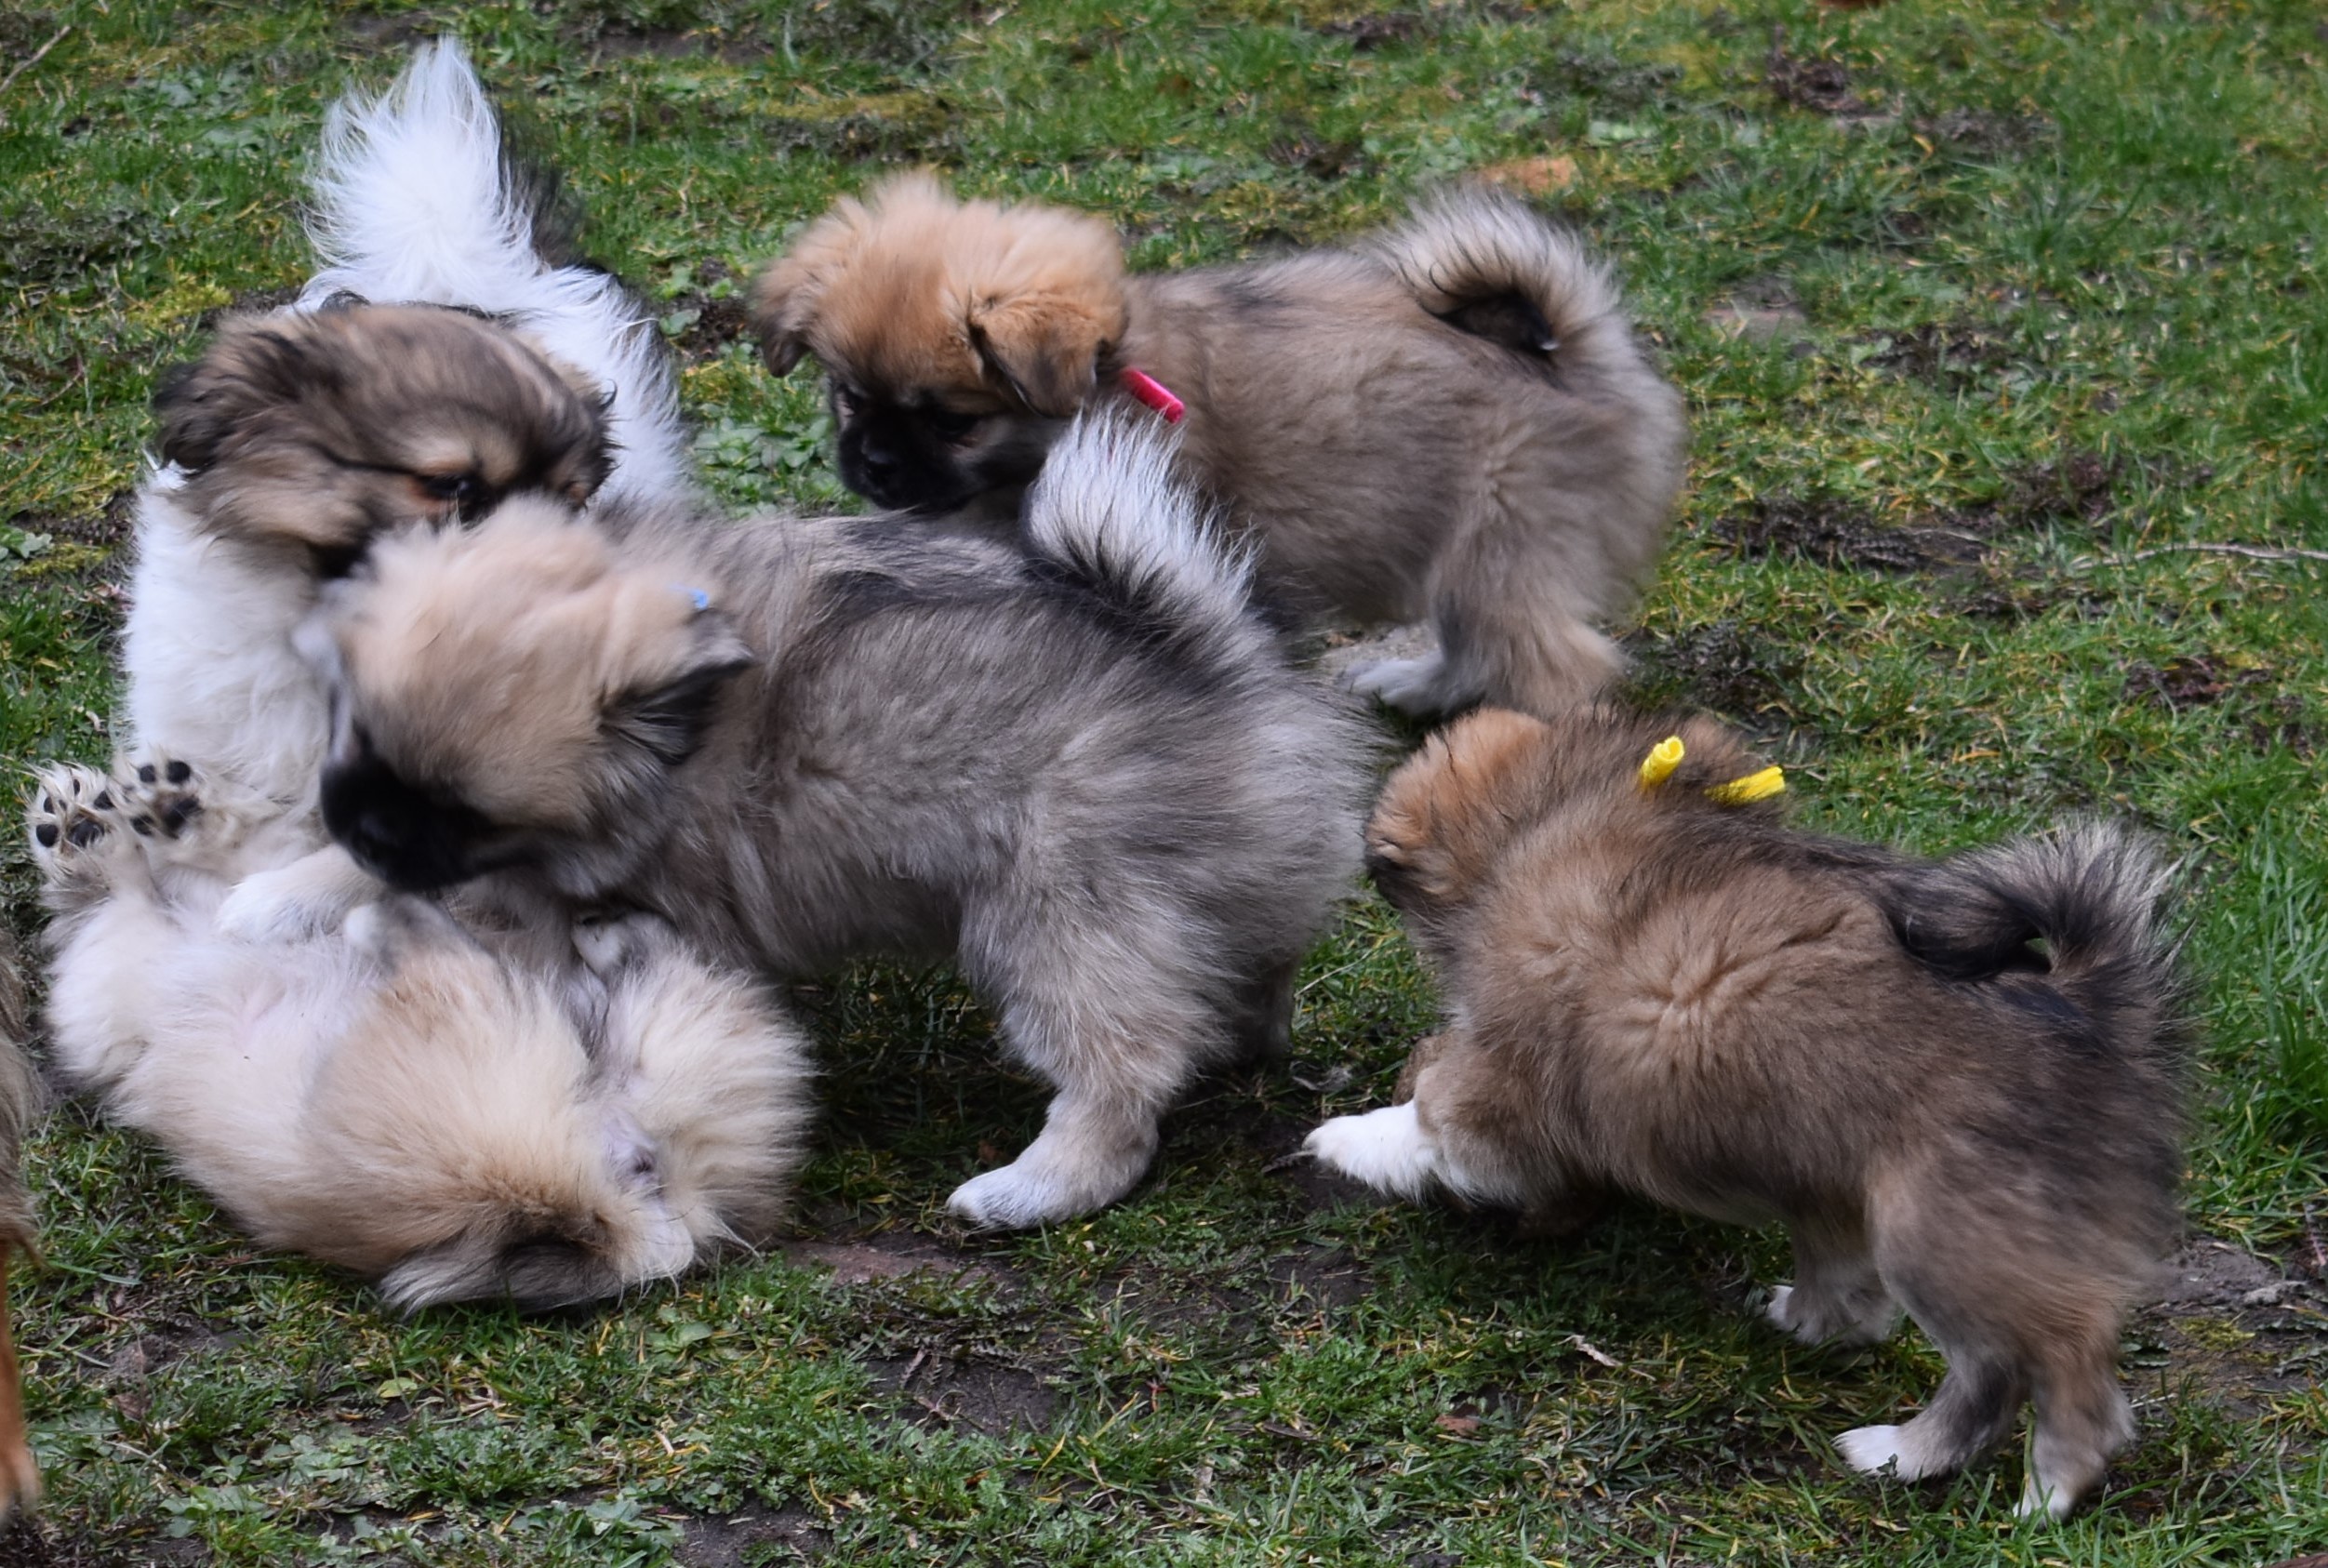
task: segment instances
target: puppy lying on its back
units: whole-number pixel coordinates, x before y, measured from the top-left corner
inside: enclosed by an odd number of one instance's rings
[[[1904,1308],[1947,1355],[1949,1375],[1924,1413],[1902,1427],[1863,1427],[1839,1441],[1853,1466],[1913,1479],[1953,1471],[2001,1438],[2033,1396],[2038,1432],[2022,1509],[2067,1513],[2132,1432],[2114,1373],[2120,1326],[2176,1231],[2183,1041],[2177,983],[2157,924],[2163,877],[2139,842],[2100,826],[1931,861],[1787,830],[1767,792],[1776,786],[1716,724],[1669,723],[1601,710],[1548,724],[1500,711],[1475,714],[1434,739],[1391,778],[1368,830],[1369,863],[1443,980],[1449,1026],[1410,1067],[1411,1100],[1324,1123],[1308,1145],[1328,1165],[1408,1198],[1434,1189],[1550,1215],[1596,1188],[1619,1188],[1710,1218],[1789,1226],[1798,1273],[1769,1305],[1772,1321],[1805,1340],[1883,1337]]]
[[[1186,463],[1259,542],[1261,580],[1288,603],[1370,621],[1431,620],[1441,641],[1435,654],[1363,670],[1356,685],[1412,712],[1446,711],[1481,699],[1546,712],[1591,693],[1619,664],[1615,647],[1588,623],[1620,609],[1653,562],[1683,473],[1685,437],[1682,402],[1640,352],[1608,275],[1576,239],[1517,201],[1483,189],[1449,195],[1357,248],[1176,274],[1125,275],[1120,241],[1100,220],[1056,207],[957,201],[926,175],[904,175],[825,214],[760,279],[753,302],[765,356],[779,375],[811,353],[830,375],[843,480],[881,504],[941,513],[981,503],[1007,513],[1072,413],[1141,402],[1186,408]]]
[[[1058,1088],[1043,1134],[1013,1164],[965,1183],[951,1203],[976,1223],[1023,1227],[1084,1213],[1122,1197],[1153,1156],[1159,1114],[1204,1061],[1285,1046],[1296,966],[1356,870],[1358,804],[1367,780],[1355,722],[1286,663],[1191,498],[1171,485],[1161,435],[1102,419],[1067,438],[1031,502],[1031,554],[989,539],[900,531],[884,519],[725,521],[693,512],[605,510],[578,522],[539,505],[511,505],[467,535],[418,532],[388,539],[327,604],[339,721],[323,791],[326,824],[361,862],[394,885],[422,891],[475,877],[655,911],[725,960],[800,976],[860,954],[952,955],[997,1014],[1007,1048]]]

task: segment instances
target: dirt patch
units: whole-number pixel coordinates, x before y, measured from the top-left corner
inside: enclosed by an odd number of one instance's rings
[[[1279,166],[1302,172],[1317,179],[1326,181],[1337,180],[1365,168],[1362,144],[1353,140],[1324,138],[1311,127],[1297,126],[1269,145],[1265,154]]]
[[[1812,326],[1789,282],[1782,277],[1763,277],[1743,281],[1705,313],[1704,321],[1717,332],[1752,341],[1791,344],[1800,353],[1809,353]]]
[[[2170,1387],[2201,1392],[2234,1415],[2254,1414],[2270,1396],[2311,1387],[2328,1367],[2328,1295],[2318,1282],[2284,1274],[2278,1266],[2227,1242],[2197,1236],[2175,1255],[2158,1300],[2136,1316],[2126,1364],[2136,1375],[2148,1371]]]
[[[892,1396],[898,1415],[924,1427],[966,1427],[994,1437],[1048,1428],[1057,1413],[1060,1396],[1044,1377],[1026,1366],[957,1349],[928,1349],[904,1359],[868,1362],[876,1388]]]
[[[2270,681],[2270,672],[2260,669],[2235,670],[2215,656],[2201,655],[2174,658],[2162,666],[2137,660],[2130,669],[2125,684],[2126,696],[2175,712],[2216,704],[2242,688]]]
[[[762,1563],[790,1557],[806,1561],[823,1556],[831,1547],[831,1533],[818,1526],[812,1517],[801,1510],[788,1509],[765,1514],[741,1513],[725,1516],[691,1518],[683,1524],[684,1537],[673,1557],[685,1568],[753,1568]]]
[[[1882,524],[1851,501],[1830,495],[1799,496],[1784,493],[1752,499],[1742,510],[1716,520],[1709,531],[1748,558],[1778,556],[1811,561],[1831,567],[1853,566],[1889,571],[1922,571],[1974,565],[1987,552],[1982,536],[1966,528],[1939,525],[1897,526]]]
[[[1781,103],[1833,117],[1864,117],[1872,112],[1869,105],[1853,91],[1850,72],[1842,62],[1829,59],[1790,55],[1786,49],[1784,30],[1775,28],[1772,45],[1765,60],[1765,84]]]
[[[1962,385],[2004,365],[2011,356],[2005,343],[1992,329],[1973,324],[1925,324],[1894,332],[1874,334],[1866,339],[1872,350],[1865,362],[1879,368],[1929,381],[1954,386]]]
[[[752,334],[749,308],[741,290],[746,279],[738,270],[721,260],[709,259],[697,266],[694,287],[684,290],[665,303],[660,326],[677,352],[689,360],[698,362],[715,357],[732,343]]]
[[[1635,682],[1649,701],[1668,703],[1686,699],[1737,719],[1776,710],[1786,712],[1785,688],[1801,671],[1801,654],[1788,645],[1750,632],[1726,618],[1666,636],[1635,631],[1622,642],[1642,667]]]
[[[2055,139],[2058,131],[2053,121],[2041,114],[2002,113],[1986,110],[1960,108],[1913,121],[1913,129],[1927,140],[1976,153],[2017,153]]]
[[[1408,42],[1430,26],[1432,19],[1423,13],[1411,11],[1391,11],[1325,22],[1317,29],[1323,35],[1349,40],[1353,51],[1365,52],[1387,44]]]
[[[2115,491],[2122,465],[2120,460],[2092,451],[2074,451],[2058,459],[2029,465],[2009,472],[2007,489],[1993,510],[2003,526],[2027,528],[2066,521],[2096,524],[2116,511]],[[2209,471],[2191,476],[2200,482],[2213,476]]]
[[[1367,1269],[1343,1249],[1306,1243],[1294,1252],[1270,1259],[1264,1269],[1283,1300],[1308,1301],[1330,1309],[1347,1307],[1367,1296],[1374,1284]]]
[[[1316,658],[1317,669],[1338,685],[1357,668],[1383,660],[1418,658],[1430,653],[1437,645],[1436,636],[1428,626],[1415,625],[1370,629],[1366,631],[1338,630],[1324,632]]]
[[[49,1524],[36,1516],[19,1516],[0,1529],[0,1562],[14,1568],[146,1568],[150,1565],[202,1564],[213,1561],[208,1547],[193,1539],[126,1539],[97,1534],[87,1534]]]
[[[1008,1292],[1016,1288],[1017,1279],[1009,1269],[996,1261],[964,1253],[918,1236],[897,1232],[853,1239],[791,1242],[780,1249],[790,1261],[831,1269],[831,1284],[849,1286],[925,1273],[949,1280],[988,1282]]]
[[[341,29],[350,38],[384,53],[400,50],[415,43],[432,39],[447,29],[432,11],[414,11],[385,15],[360,11],[343,20]]]

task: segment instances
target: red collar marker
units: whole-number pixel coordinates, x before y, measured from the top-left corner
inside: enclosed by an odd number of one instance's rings
[[[1119,382],[1135,399],[1159,413],[1167,423],[1176,425],[1184,419],[1186,408],[1182,400],[1152,378],[1137,369],[1125,368],[1120,372]]]

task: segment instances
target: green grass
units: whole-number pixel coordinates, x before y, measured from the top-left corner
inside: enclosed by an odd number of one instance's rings
[[[457,31],[589,207],[593,248],[669,312],[709,474],[733,502],[839,503],[812,385],[772,382],[718,326],[741,273],[831,198],[896,162],[934,161],[971,190],[1073,201],[1122,224],[1143,267],[1261,254],[1358,233],[1433,180],[1486,165],[1553,180],[1548,199],[1609,249],[1696,419],[1693,482],[1663,574],[1630,635],[1645,696],[1706,705],[1751,724],[1789,764],[1809,821],[1936,852],[2082,811],[2135,816],[2189,855],[2189,955],[2206,1032],[2189,1184],[2193,1226],[2295,1270],[2318,1269],[2328,1211],[2328,634],[2322,565],[2182,550],[2209,542],[2328,549],[2328,279],[2321,272],[2328,41],[2310,5],[2109,0],[2076,7],[1459,4],[1397,13],[1354,0],[626,0],[396,10],[95,1],[0,13],[0,72],[70,29],[0,96],[0,754],[104,757],[120,524],[156,374],[200,345],[205,312],[299,282],[298,172],[331,96],[387,77],[403,38]],[[1031,1237],[964,1240],[939,1218],[944,1192],[1039,1123],[1040,1089],[995,1066],[986,1020],[948,978],[871,969],[807,995],[831,1101],[803,1200],[803,1246],[569,1321],[464,1309],[398,1322],[345,1278],[250,1249],[144,1147],[66,1109],[33,1149],[50,1259],[17,1294],[48,1508],[0,1549],[35,1562],[752,1563],[813,1551],[864,1563],[2255,1563],[2328,1545],[2328,1326],[2318,1294],[2242,1307],[2240,1280],[2136,1323],[2128,1365],[2143,1427],[2096,1509],[2061,1527],[2011,1521],[2017,1454],[1942,1487],[1883,1486],[1839,1474],[1824,1440],[1926,1395],[1939,1363],[1913,1335],[1877,1351],[1804,1351],[1752,1325],[1749,1293],[1783,1272],[1781,1242],[1629,1208],[1574,1242],[1516,1242],[1497,1220],[1337,1201],[1284,1155],[1316,1117],[1378,1101],[1433,1005],[1388,909],[1365,898],[1312,962],[1290,1070],[1211,1084],[1171,1122],[1154,1178],[1114,1211]],[[20,933],[37,921],[12,833],[0,884]],[[1771,60],[1776,28],[1788,59],[1841,65],[1826,86]]]

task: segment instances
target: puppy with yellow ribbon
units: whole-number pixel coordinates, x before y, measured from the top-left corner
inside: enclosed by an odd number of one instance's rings
[[[1836,1445],[1848,1465],[1909,1480],[1951,1472],[2003,1438],[2032,1397],[2039,1414],[2021,1511],[2068,1513],[2134,1429],[2114,1370],[2121,1327],[2176,1233],[2186,1030],[2163,916],[2168,880],[2148,844],[2128,830],[2092,824],[1933,861],[1788,827],[1786,778],[1710,718],[1672,721],[1600,707],[1548,720],[1483,710],[1437,736],[1390,778],[1367,831],[1369,865],[1442,982],[1446,1027],[1416,1051],[1396,1105],[1324,1123],[1307,1146],[1325,1164],[1392,1194],[1512,1207],[1550,1231],[1595,1192],[1617,1189],[1720,1221],[1788,1226],[1796,1269],[1766,1300],[1769,1322],[1803,1341],[1881,1339],[1908,1315],[1946,1355],[1948,1377],[1914,1419],[1844,1431]]]

